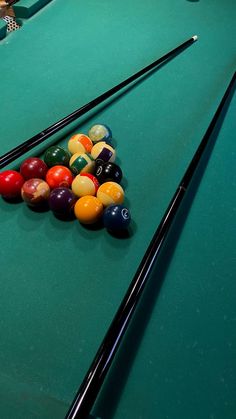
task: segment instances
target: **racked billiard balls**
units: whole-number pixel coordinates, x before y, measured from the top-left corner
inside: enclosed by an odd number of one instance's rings
[[[60,187],[70,187],[73,179],[73,176],[71,172],[67,167],[59,165],[58,165],[51,167],[48,171],[46,175],[46,181],[51,189],[57,188]]]
[[[98,189],[97,193],[97,197],[102,203],[105,207],[111,204],[122,204],[124,200],[124,191],[123,189],[118,183],[114,182],[104,182]]]
[[[42,179],[37,178],[33,178],[24,182],[24,183],[21,189],[21,195],[23,200],[30,206],[37,207],[35,206],[40,206],[46,203],[49,197],[50,193],[50,189],[48,184]]]
[[[96,143],[100,141],[104,141],[110,143],[112,139],[112,132],[110,128],[106,125],[102,124],[96,124],[89,129],[88,135],[93,142],[94,143]]]
[[[78,199],[74,207],[74,212],[77,219],[83,224],[93,224],[97,222],[100,218],[102,216],[103,210],[103,206],[99,199],[94,196],[88,195],[82,197]]]
[[[20,168],[20,172],[26,181],[27,180],[31,178],[40,178],[44,179],[48,170],[48,168],[45,162],[39,158],[35,157],[29,157],[31,158],[27,158],[21,165]]]
[[[73,213],[74,206],[77,200],[77,199],[74,193],[68,188],[63,187],[59,187],[52,190],[49,197],[49,206],[55,215],[66,218],[71,216]]]
[[[114,162],[116,157],[116,153],[115,149],[108,144],[103,141],[96,143],[93,147],[91,151],[91,156],[92,154],[93,159],[100,159],[104,161],[105,162]]]
[[[117,232],[122,231],[127,229],[131,221],[131,216],[129,210],[125,206],[121,205],[115,205],[110,205],[104,210],[103,217],[103,221],[104,225],[107,229],[108,230],[112,232]]]
[[[44,155],[44,161],[48,167],[52,167],[58,165],[68,166],[70,158],[70,155],[68,151],[59,146],[51,146],[51,147],[47,149]]]
[[[71,158],[69,164],[69,166],[72,172],[76,175],[80,174],[81,173],[91,173],[94,171],[95,165],[94,159],[92,158],[90,154],[86,153],[75,153]]]
[[[87,195],[96,195],[99,185],[99,183],[95,176],[91,174],[87,173],[80,173],[82,174],[76,176],[73,181],[71,186],[72,190],[77,197],[81,197]]]
[[[86,152],[90,153],[93,146],[93,144],[90,138],[83,134],[80,133],[73,135],[68,142],[68,149],[69,151],[72,155],[76,153],[86,153]]]
[[[7,170],[0,173],[0,195],[7,199],[12,199],[17,198],[21,196],[21,189],[25,181],[23,177],[19,172],[12,170]]]
[[[105,162],[101,162],[97,164],[96,163],[95,175],[97,178],[100,184],[101,184],[108,181],[113,181],[117,183],[120,183],[122,178],[122,171],[120,167],[116,164],[111,162],[103,163]]]

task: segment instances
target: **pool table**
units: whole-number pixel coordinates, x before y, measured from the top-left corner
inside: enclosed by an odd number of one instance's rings
[[[0,419],[63,419],[117,309],[178,184],[206,130],[236,68],[236,11],[235,0],[186,1],[172,0],[66,1],[60,0],[44,1],[20,0],[15,9],[22,24],[21,30],[6,34],[1,22],[0,61],[1,88],[0,149],[1,155],[38,133],[196,34],[199,39],[167,63],[106,101],[6,167],[17,169],[26,156],[41,156],[51,144],[65,145],[74,133],[88,133],[89,128],[96,123],[106,123],[112,130],[117,159],[124,173],[125,202],[133,215],[129,234],[122,238],[114,237],[103,228],[86,228],[77,221],[61,221],[50,212],[34,211],[20,201],[10,203],[0,198],[1,247],[0,342]],[[150,275],[148,284],[91,413],[95,417],[108,419],[236,419],[236,192],[235,149],[236,117],[236,94],[231,100],[187,193],[160,255]],[[34,7],[32,13],[27,13],[27,7]]]

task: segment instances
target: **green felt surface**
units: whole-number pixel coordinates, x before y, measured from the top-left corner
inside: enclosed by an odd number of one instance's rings
[[[190,1],[164,0],[104,2],[71,0],[69,8],[66,1],[56,0],[24,22],[22,29],[7,36],[0,44],[0,74],[4,74],[4,81],[1,85],[0,150],[2,154],[34,135],[197,33],[199,40],[160,69],[71,125],[29,154],[42,154],[45,147],[55,141],[65,146],[72,132],[86,132],[96,122],[104,122],[112,128],[119,162],[125,175],[123,183],[133,219],[129,239],[116,240],[103,229],[92,231],[83,227],[77,222],[61,222],[48,212],[40,213],[32,211],[22,203],[10,204],[0,199],[1,260],[0,329],[0,417],[4,419],[58,419],[63,418],[153,234],[159,221],[212,117],[235,69],[236,60],[235,37],[235,1]],[[160,258],[151,276],[151,281],[92,413],[104,419],[151,419],[155,418],[234,419],[236,415],[235,390],[236,261],[235,256],[236,237],[235,218],[236,204],[235,187],[236,183],[235,166],[236,98],[234,95],[213,147],[208,152],[198,172]],[[8,167],[18,166],[21,159]]]

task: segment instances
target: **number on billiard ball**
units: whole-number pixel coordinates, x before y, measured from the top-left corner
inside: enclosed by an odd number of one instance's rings
[[[122,231],[127,229],[131,221],[131,216],[129,210],[125,206],[121,205],[109,205],[105,210],[103,215],[103,219],[104,225],[107,229],[109,231],[113,232],[117,232]]]

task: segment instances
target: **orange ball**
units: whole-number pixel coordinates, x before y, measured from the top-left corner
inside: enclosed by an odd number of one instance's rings
[[[74,208],[74,212],[77,219],[83,224],[92,224],[97,222],[102,215],[103,211],[103,206],[99,199],[93,196],[91,196],[87,195],[80,198],[76,203]]]
[[[46,175],[46,181],[51,189],[57,188],[60,187],[70,187],[73,179],[73,176],[71,172],[67,167],[59,165],[58,165],[51,167],[48,171]]]
[[[107,206],[111,204],[122,204],[124,200],[124,191],[123,189],[118,183],[110,181],[111,182],[106,182],[101,185],[98,189],[97,194],[97,198],[101,201],[104,206]]]

